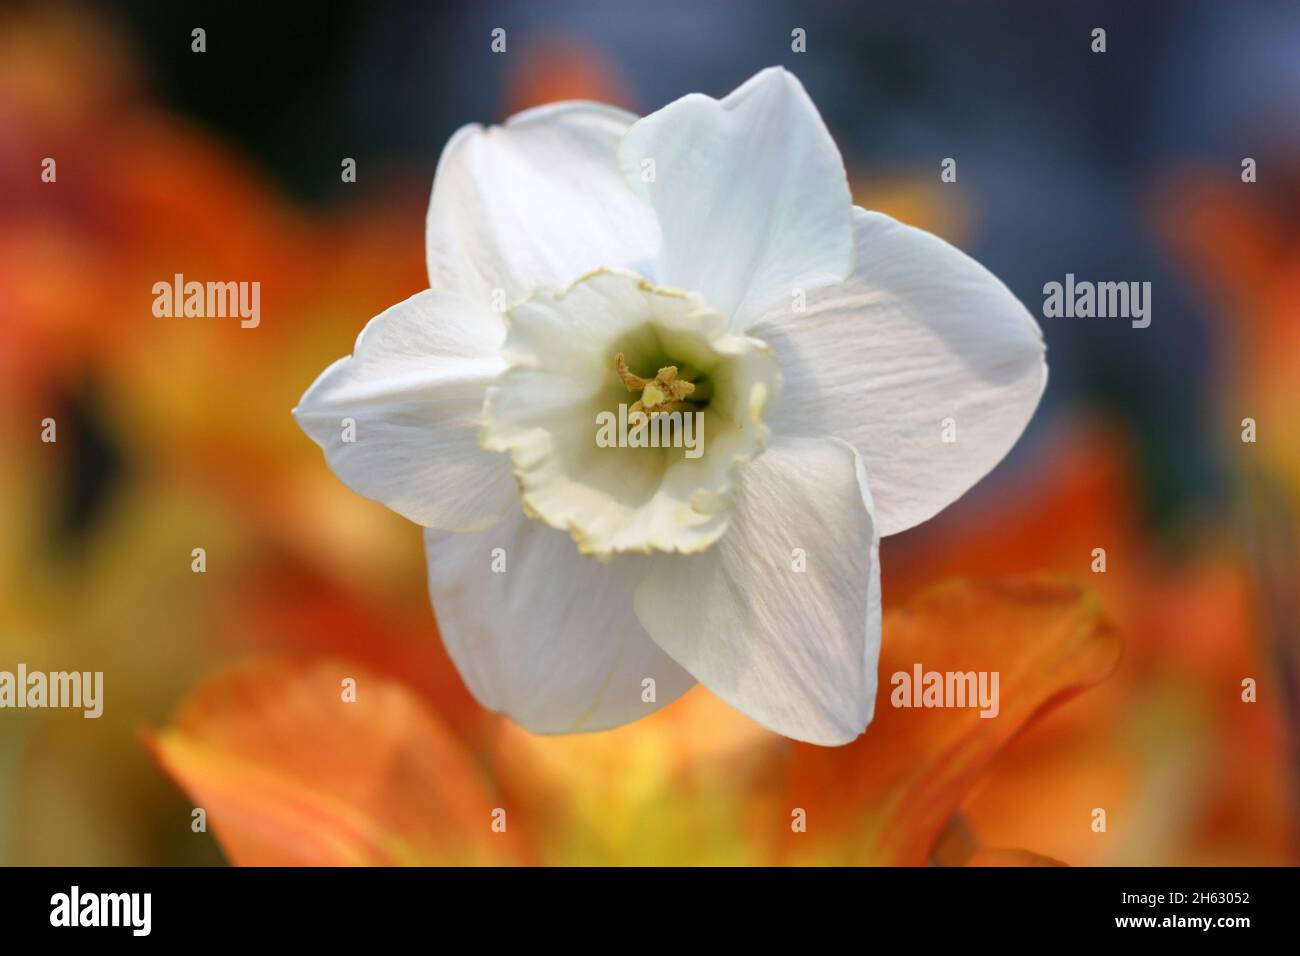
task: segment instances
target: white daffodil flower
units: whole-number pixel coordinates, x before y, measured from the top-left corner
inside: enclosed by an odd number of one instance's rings
[[[295,417],[345,484],[425,527],[431,601],[448,651],[477,700],[541,734],[599,730],[632,721],[674,700],[697,681],[760,723],[792,738],[833,746],[856,738],[873,717],[880,636],[879,538],[925,521],[962,494],[1002,458],[1025,428],[1046,383],[1041,330],[1005,286],[975,261],[931,235],[853,205],[840,153],[800,82],[780,68],[762,71],[721,101],[693,93],[644,118],[593,103],[563,103],[526,111],[497,128],[465,127],[450,140],[438,165],[426,224],[430,288],[376,316],[360,333],[353,355],[330,366],[303,396]],[[596,441],[597,417],[630,401],[653,422],[671,409],[699,415],[704,453],[692,459],[673,447],[622,447]]]

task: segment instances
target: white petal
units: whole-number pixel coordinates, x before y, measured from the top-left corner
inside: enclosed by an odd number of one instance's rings
[[[656,555],[634,599],[637,616],[653,639],[712,692],[765,726],[792,738],[825,745],[844,744],[859,735],[873,716],[881,628],[878,547],[866,477],[852,447],[835,439],[779,441],[740,470],[731,529],[708,551],[694,556]]]
[[[626,267],[651,276],[659,233],[652,211],[623,183],[614,158],[618,141],[636,118],[633,114],[594,103],[558,103],[520,113],[498,127],[464,126],[445,147],[435,176],[426,233],[430,286],[456,290],[482,301],[491,301],[495,290],[501,290],[505,300],[495,303],[502,309],[542,286],[565,285],[599,266]]]
[[[662,233],[657,283],[701,293],[710,306],[730,317],[732,330],[742,331],[773,304],[789,301],[797,288],[808,290],[844,280],[852,268],[851,198],[841,157],[814,105],[797,79],[779,67],[760,72],[721,101],[693,93],[636,122],[619,147],[619,162],[627,179],[655,207]],[[646,179],[653,161],[653,182]]]
[[[632,592],[646,569],[645,558],[630,556],[603,563],[579,555],[569,536],[515,512],[491,530],[467,536],[426,532],[430,595],[444,644],[472,693],[487,708],[503,712],[537,734],[602,730],[638,719],[673,701],[693,685],[695,681],[650,640],[632,613]],[[655,701],[643,701],[644,680],[654,680]],[[494,571],[494,562],[504,561],[504,571]]]
[[[842,285],[810,296],[803,314],[784,308],[766,316],[750,330],[777,353],[786,382],[783,401],[769,421],[775,434],[834,435],[856,446],[869,475],[881,535],[894,534],[926,520],[959,497],[1004,457],[1026,427],[1046,384],[1045,348],[1040,329],[1025,308],[1001,282],[978,263],[939,238],[878,213],[855,210],[857,263],[853,276]],[[956,441],[945,442],[945,419],[952,419]]]
[[[498,353],[505,334],[501,318],[486,308],[453,295],[426,290],[374,317],[357,338],[353,356],[333,363],[304,394],[294,414],[301,428],[323,449],[330,467],[353,491],[378,501],[418,524],[450,530],[476,530],[494,523],[514,505],[518,494],[505,456],[483,451],[477,442],[486,387],[505,366]],[[354,423],[350,442],[347,419]]]

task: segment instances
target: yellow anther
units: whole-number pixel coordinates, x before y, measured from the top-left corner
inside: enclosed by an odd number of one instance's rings
[[[631,392],[641,391],[641,398],[630,408],[631,412],[640,411],[650,414],[670,409],[673,404],[684,399],[695,391],[695,383],[677,379],[678,371],[676,366],[661,367],[653,379],[642,378],[629,370],[625,361],[624,354],[620,352],[615,356],[616,370],[625,387]]]

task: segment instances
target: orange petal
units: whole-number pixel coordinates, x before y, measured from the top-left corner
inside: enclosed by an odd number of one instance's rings
[[[1140,498],[1134,451],[1123,434],[1101,419],[1074,417],[1062,422],[1021,471],[979,495],[981,500],[963,499],[932,521],[881,543],[887,605],[896,605],[938,580],[958,576],[984,579],[1048,571],[1088,579],[1109,614],[1123,614],[1133,603],[1145,580],[1138,573],[1150,565],[1141,517],[1135,503]],[[1092,575],[1093,548],[1104,544],[1110,569],[1123,574]]]
[[[590,100],[628,108],[634,107],[633,98],[616,63],[597,46],[575,34],[558,33],[531,37],[522,51],[509,58],[512,68],[507,71],[505,87],[505,116],[539,105],[572,100]]]
[[[981,848],[963,865],[974,867],[1060,867],[1068,865],[1052,858],[1021,849],[1011,849]]]
[[[969,825],[965,813],[956,813],[951,819],[936,843],[929,861],[930,865],[947,866],[1000,867],[1021,866],[1065,866],[1066,864],[1047,856],[1016,848],[996,848],[984,846]]]
[[[1037,576],[994,583],[948,582],[919,593],[906,607],[886,614],[875,720],[863,737],[843,748],[796,747],[793,757],[787,800],[790,808],[805,809],[806,832],[784,833],[784,857],[793,864],[818,862],[919,865],[927,862],[939,837],[989,762],[1015,734],[1042,709],[1105,677],[1118,662],[1119,640],[1101,618],[1096,602],[1077,585]],[[893,673],[912,674],[915,663],[927,671],[996,671],[999,675],[999,710],[995,717],[981,718],[979,708],[920,708],[891,706]]]
[[[354,665],[333,661],[301,662],[283,659],[246,664],[206,680],[192,693],[170,725],[147,739],[158,760],[207,814],[207,821],[227,857],[237,865],[324,865],[481,864],[517,860],[513,834],[492,832],[493,810],[498,804],[468,757],[418,698],[401,684],[359,671]],[[356,679],[356,702],[343,702],[342,681],[348,677]]]
[[[763,729],[699,686],[675,703],[636,722],[605,732],[564,736],[536,736],[503,718],[489,758],[511,812],[542,862],[551,865],[737,865],[770,863],[771,837],[764,839],[763,824],[773,818],[789,741]]]

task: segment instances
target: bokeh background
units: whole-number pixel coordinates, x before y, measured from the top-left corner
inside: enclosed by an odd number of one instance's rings
[[[1300,7],[1291,2],[1003,3],[556,2],[455,4],[4,4],[0,11],[0,668],[104,670],[106,713],[97,722],[68,711],[0,711],[0,861],[10,864],[160,864],[385,862],[1294,864],[1300,861],[1300,390]],[[857,202],[944,236],[986,264],[1039,316],[1043,283],[1064,277],[1152,282],[1153,324],[1143,331],[1116,320],[1042,319],[1052,376],[1042,408],[1013,455],[954,508],[882,547],[887,624],[882,668],[986,662],[1003,670],[1003,717],[981,724],[957,715],[887,712],[855,746],[820,752],[770,736],[698,689],[651,719],[604,735],[537,739],[476,707],[441,649],[426,597],[419,529],[341,486],[288,414],[299,395],[374,314],[424,287],[423,222],[438,152],[456,127],[558,99],[598,99],[646,113],[691,90],[722,96],[760,68],[779,62],[801,77],[843,151]],[[174,275],[262,283],[262,325],[152,317],[152,284]],[[359,704],[339,706],[341,677],[359,680]],[[958,182],[939,182],[943,158],[957,158]],[[488,828],[496,807],[511,814],[506,835]],[[1107,53],[1090,52],[1092,28],[1107,29]],[[192,28],[207,30],[207,53],[190,52]],[[57,159],[57,183],[40,181],[42,158]],[[807,811],[808,832],[791,833],[792,807]],[[341,182],[342,158],[357,159],[357,183]],[[1257,160],[1258,182],[1241,182],[1242,158]],[[507,53],[489,50],[494,27],[507,30]],[[207,832],[193,832],[192,807],[210,812]],[[39,440],[45,417],[57,419],[57,443]],[[1095,547],[1107,549],[1107,573],[1091,572]],[[807,30],[807,53],[791,52],[794,28]],[[191,572],[193,548],[206,549],[207,572]],[[1257,421],[1258,441],[1241,442],[1244,417]],[[1258,701],[1242,701],[1243,679],[1257,681]]]

